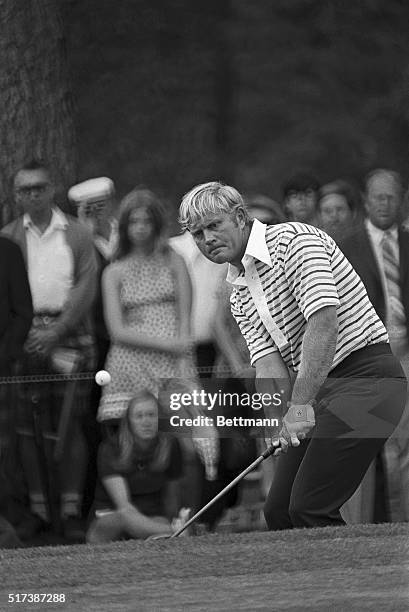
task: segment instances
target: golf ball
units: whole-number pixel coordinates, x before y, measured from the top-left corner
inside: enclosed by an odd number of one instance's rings
[[[95,381],[98,385],[103,386],[108,385],[111,381],[111,376],[108,371],[105,370],[101,370],[96,373],[95,377]]]

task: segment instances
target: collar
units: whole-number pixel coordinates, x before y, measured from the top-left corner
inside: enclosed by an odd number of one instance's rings
[[[52,214],[51,219],[46,231],[52,231],[56,229],[60,229],[65,230],[68,225],[68,221],[65,214],[57,207],[52,208]],[[36,227],[28,213],[23,214],[23,226],[27,229]]]
[[[385,234],[388,233],[394,240],[398,241],[398,226],[395,224],[387,230],[383,230],[377,227],[367,218],[365,221],[365,225],[371,238],[377,245],[381,245],[383,241]]]
[[[272,267],[271,259],[265,237],[266,229],[267,225],[262,223],[256,219],[254,219],[252,225],[251,231],[247,242],[246,249],[241,262],[245,268],[251,258],[255,259],[271,267]],[[247,284],[241,271],[236,267],[229,263],[228,272],[226,279],[230,284],[247,285]]]

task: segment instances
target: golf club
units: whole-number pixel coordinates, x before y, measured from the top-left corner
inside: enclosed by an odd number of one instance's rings
[[[179,529],[170,536],[170,538],[177,537],[197,519],[209,508],[215,503],[224,495],[241,481],[246,475],[257,467],[261,463],[275,452],[280,446],[270,445],[265,451],[244,470],[230,483],[223,489],[191,518]]]

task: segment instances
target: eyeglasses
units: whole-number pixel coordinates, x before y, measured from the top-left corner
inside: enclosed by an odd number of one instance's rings
[[[33,194],[31,193],[40,195],[45,193],[48,187],[49,187],[49,183],[38,183],[38,184],[23,186],[16,189],[17,194],[25,197],[30,195]]]

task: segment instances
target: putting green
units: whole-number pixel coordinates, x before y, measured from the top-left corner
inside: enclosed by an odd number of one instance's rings
[[[307,530],[216,535],[145,542],[133,541],[108,545],[0,550],[0,610],[82,610],[103,612],[126,611],[208,611],[255,610],[296,612],[362,612],[366,611],[405,612],[409,611],[409,524],[386,524]],[[8,593],[65,593],[66,603],[8,604]]]

